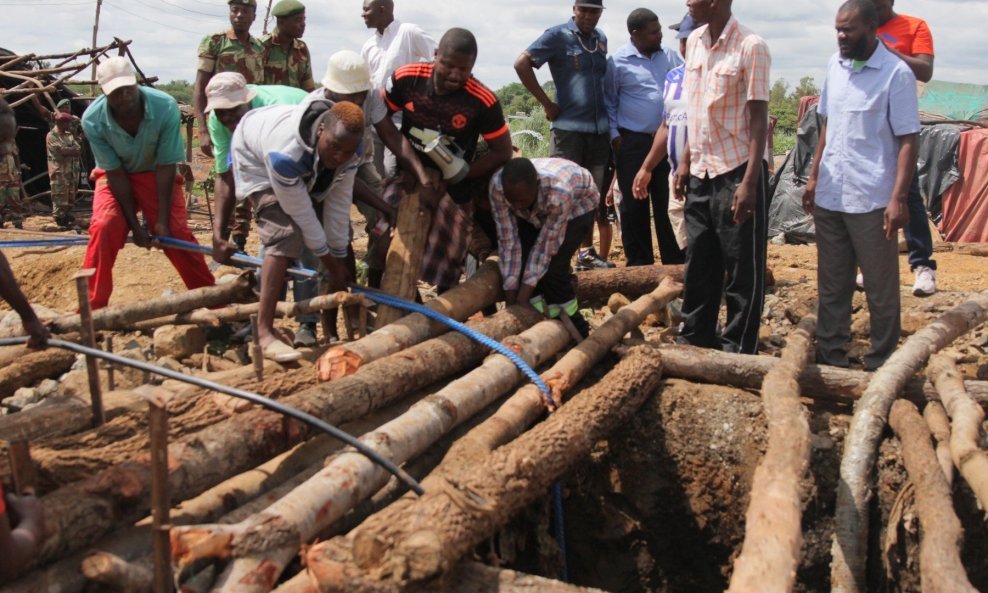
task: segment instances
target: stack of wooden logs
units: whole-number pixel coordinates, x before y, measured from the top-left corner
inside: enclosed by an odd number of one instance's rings
[[[762,390],[769,439],[766,453],[753,478],[744,545],[735,562],[729,591],[792,591],[801,548],[802,480],[808,466],[810,442],[804,398],[854,404],[855,414],[845,446],[834,549],[834,590],[859,592],[867,559],[865,509],[879,438],[887,421],[901,439],[923,532],[921,559],[925,591],[974,591],[956,553],[961,527],[951,509],[948,486],[955,466],[985,506],[988,502],[988,460],[979,447],[988,383],[961,380],[951,360],[933,354],[988,317],[988,294],[977,295],[911,337],[884,367],[874,374],[810,364],[815,320],[808,315],[790,335],[781,358],[745,356],[656,343],[616,349],[647,319],[679,295],[681,268],[581,272],[578,277],[580,301],[600,303],[616,291],[634,298],[576,345],[561,322],[542,319],[530,308],[510,307],[483,319],[475,314],[498,300],[500,281],[495,263],[487,262],[476,276],[427,305],[505,344],[539,372],[551,390],[552,407],[511,361],[417,314],[408,315],[358,340],[333,346],[314,365],[286,368],[268,362],[261,382],[250,367],[225,372],[216,380],[262,393],[356,434],[364,444],[420,480],[424,496],[408,492],[380,466],[301,423],[253,406],[231,406],[215,394],[167,380],[157,393],[174,420],[167,456],[168,489],[171,497],[169,574],[183,592],[476,591],[588,591],[559,582],[472,563],[469,552],[538,499],[588,455],[595,443],[626,422],[668,376]],[[32,439],[36,461],[46,458],[45,443],[59,434],[102,447],[87,460],[86,474],[44,494],[47,537],[30,570],[0,593],[78,593],[98,582],[98,590],[145,592],[156,586],[151,531],[152,470],[142,425],[147,406],[138,396],[120,394],[103,428],[85,431],[87,403],[56,403],[0,419],[0,439]],[[210,323],[245,318],[252,306],[189,312],[206,303],[195,300],[140,316],[110,311],[101,329],[146,329],[160,323]],[[622,359],[595,382],[584,381],[617,349]],[[211,305],[233,301],[243,285],[212,294]],[[281,312],[290,317],[306,307],[287,304]],[[943,444],[937,457],[927,422]],[[121,431],[135,451],[120,452]],[[59,321],[62,332],[76,329],[68,319]],[[928,380],[913,376],[926,365]],[[924,421],[915,404],[926,405]]]

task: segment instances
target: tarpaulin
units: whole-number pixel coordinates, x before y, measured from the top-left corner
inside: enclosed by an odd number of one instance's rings
[[[961,133],[969,127],[953,124],[936,124],[934,125],[924,125],[921,133],[918,155],[917,171],[921,193],[927,208],[934,221],[939,221],[941,214],[941,195],[961,177],[957,167],[957,154]]]
[[[815,230],[812,217],[803,210],[802,197],[818,141],[820,126],[820,119],[817,115],[817,106],[809,105],[799,124],[796,145],[788,154],[785,161],[772,178],[770,182],[769,193],[772,196],[769,209],[768,238],[796,244],[814,242]]]
[[[944,82],[934,80],[921,86],[918,99],[920,111],[938,114],[951,119],[962,120],[977,120],[988,115],[988,86],[963,83]]]
[[[963,132],[960,136],[957,160],[960,177],[942,196],[943,208],[943,215],[939,228],[946,241],[955,242],[972,242],[983,243],[988,242],[988,130],[977,128]]]

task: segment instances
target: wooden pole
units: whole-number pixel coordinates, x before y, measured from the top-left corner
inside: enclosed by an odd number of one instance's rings
[[[107,362],[107,367],[108,389],[113,392],[116,389],[115,384],[115,372],[112,363]],[[113,335],[107,335],[105,341],[105,348],[108,353],[113,353]]]
[[[421,207],[419,192],[415,191],[403,199],[399,205],[395,230],[387,256],[381,286],[382,291],[410,301],[415,295],[423,257],[431,225],[431,215]],[[381,328],[397,320],[403,315],[402,311],[386,306],[382,306],[378,309],[376,327]]]
[[[259,342],[258,319],[257,313],[250,316],[250,321],[252,333],[252,339],[250,355],[255,372],[256,379],[262,382],[264,373],[263,364],[263,353]]]
[[[30,444],[26,439],[8,442],[8,455],[14,490],[19,495],[33,493],[36,482],[36,472],[31,458],[30,449]]]
[[[153,589],[154,593],[172,593],[170,553],[170,508],[168,464],[168,415],[164,400],[157,395],[158,389],[148,388],[142,389],[144,394],[149,394],[149,421],[151,464],[151,499],[154,570]]]
[[[93,49],[97,48],[97,41],[100,16],[101,12],[102,0],[97,0],[97,1],[93,31],[92,44]],[[97,68],[95,60],[92,65],[92,72],[91,76],[94,81],[96,80],[96,70]],[[96,96],[96,85],[92,84],[90,88],[90,93],[92,96]]]
[[[273,0],[269,0],[268,2],[264,19],[262,34],[268,34],[268,27],[271,11]]]
[[[95,269],[84,269],[73,275],[76,282],[79,307],[81,340],[84,345],[92,349],[96,348],[92,314],[88,295],[89,285],[89,278],[95,273]],[[92,423],[94,428],[102,425],[105,421],[102,399],[102,395],[98,369],[98,360],[92,356],[86,356],[86,361],[92,411]]]

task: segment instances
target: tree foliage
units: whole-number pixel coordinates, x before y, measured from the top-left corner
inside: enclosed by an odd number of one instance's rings
[[[177,102],[192,105],[193,86],[188,82],[184,80],[174,80],[166,84],[158,84],[156,88],[172,96]]]
[[[530,94],[520,82],[513,82],[495,91],[501,103],[505,115],[534,115],[534,111],[541,111],[541,106],[532,94]],[[552,81],[548,81],[541,86],[551,98],[555,99],[555,88]]]
[[[783,78],[776,80],[770,91],[769,112],[778,119],[775,132],[787,135],[795,134],[798,127],[797,117],[800,99],[806,96],[819,95],[819,90],[812,77],[807,76],[800,79],[799,83],[794,89],[790,90],[790,84]]]

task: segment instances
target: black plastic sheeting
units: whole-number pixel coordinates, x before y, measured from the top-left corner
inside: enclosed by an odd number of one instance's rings
[[[769,192],[772,197],[770,202],[768,235],[770,240],[792,244],[802,244],[815,242],[815,230],[812,217],[803,210],[802,197],[818,142],[820,123],[816,105],[809,108],[798,126],[796,144],[770,181]],[[921,192],[934,221],[938,221],[942,213],[941,195],[961,176],[957,166],[957,152],[961,132],[969,128],[963,125],[949,124],[925,124],[921,133],[917,167]]]
[[[954,124],[924,125],[921,135],[918,160],[918,169],[920,189],[929,212],[934,221],[939,222],[942,216],[942,194],[955,182],[962,178],[957,166],[957,155],[961,133],[970,127]]]
[[[814,104],[807,110],[798,127],[796,144],[770,181],[769,192],[772,197],[770,201],[768,235],[770,240],[794,244],[803,244],[815,241],[815,229],[812,217],[803,210],[802,197],[818,141],[820,126],[820,119],[817,114],[817,108]]]

